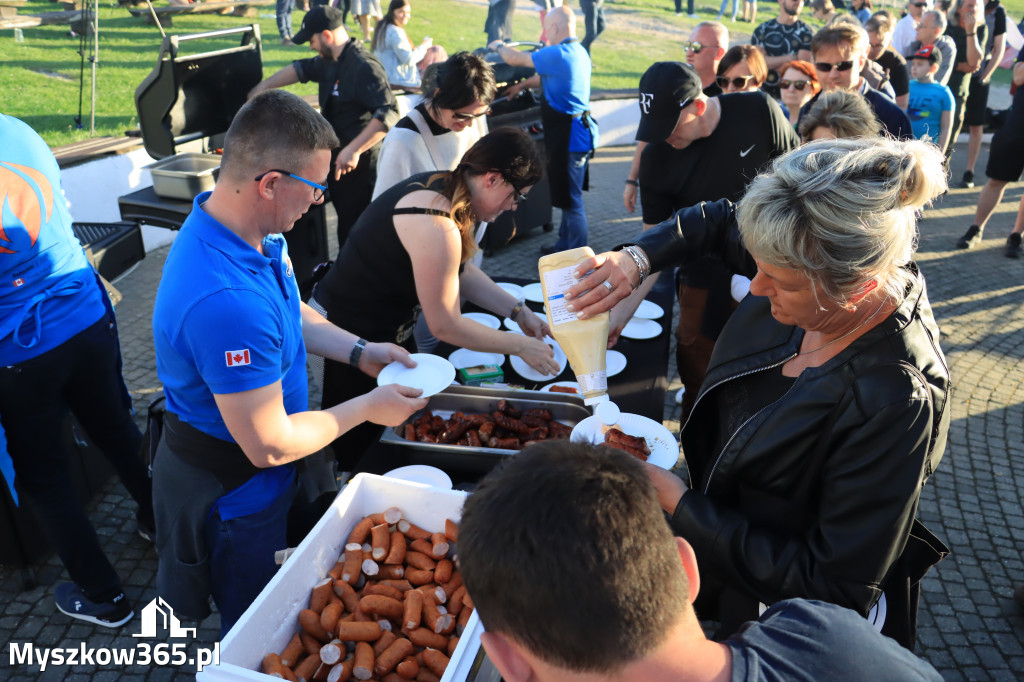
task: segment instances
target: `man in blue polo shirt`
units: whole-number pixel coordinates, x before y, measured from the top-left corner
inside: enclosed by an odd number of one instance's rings
[[[168,398],[165,427],[154,465],[154,503],[160,561],[157,580],[158,592],[179,614],[202,619],[209,613],[208,598],[211,594],[221,613],[222,634],[226,633],[276,571],[273,552],[286,546],[287,514],[295,489],[294,462],[317,451],[363,420],[394,426],[425,405],[419,390],[390,385],[320,412],[309,412],[305,366],[306,350],[352,364],[374,376],[392,360],[415,366],[405,350],[391,344],[370,344],[332,325],[301,301],[283,236],[312,204],[322,202],[333,149],[339,143],[329,124],[299,97],[277,89],[254,97],[239,111],[226,135],[219,179],[213,191],[199,195],[168,256],[155,305],[153,322],[158,373]]]
[[[490,45],[508,65],[532,67],[537,71],[533,76],[509,87],[505,95],[511,99],[528,87],[543,86],[542,114],[548,179],[550,184],[552,205],[562,209],[559,237],[555,244],[541,249],[544,254],[585,246],[588,241],[587,221],[581,193],[587,187],[587,165],[599,141],[597,122],[590,117],[589,106],[592,64],[588,54],[576,37],[576,19],[572,10],[564,5],[548,12],[543,23],[549,46],[531,53],[520,52],[496,41]]]

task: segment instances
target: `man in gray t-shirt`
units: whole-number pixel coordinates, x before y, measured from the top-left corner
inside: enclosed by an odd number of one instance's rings
[[[947,23],[945,15],[938,11],[928,11],[923,13],[918,23],[916,31],[916,39],[911,42],[908,52],[904,53],[903,57],[910,57],[926,45],[934,44],[941,54],[942,60],[938,70],[934,77],[935,81],[943,85],[947,84],[956,62],[956,45],[952,38],[945,34]]]

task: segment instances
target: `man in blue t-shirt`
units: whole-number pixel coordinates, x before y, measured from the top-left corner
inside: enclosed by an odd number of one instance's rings
[[[559,237],[555,244],[541,249],[544,254],[585,246],[588,241],[587,221],[581,193],[587,187],[588,162],[599,142],[597,123],[590,115],[589,106],[592,64],[589,55],[576,38],[576,17],[570,8],[562,6],[548,12],[543,23],[549,46],[531,53],[520,52],[507,47],[499,40],[488,46],[495,50],[508,65],[535,68],[536,74],[509,87],[505,94],[511,99],[528,87],[543,86],[542,114],[548,177],[553,205],[562,209]]]
[[[301,301],[282,231],[286,233],[311,205],[322,201],[336,137],[328,122],[297,96],[278,89],[257,95],[237,113],[226,135],[220,174],[213,192],[199,194],[169,253],[155,303],[153,322],[157,369],[168,399],[165,426],[154,464],[154,503],[160,561],[157,579],[158,593],[180,614],[201,619],[209,613],[208,598],[211,594],[221,613],[221,631],[225,634],[275,573],[274,551],[286,547],[287,513],[296,488],[293,463],[321,449],[349,429],[367,420],[395,426],[426,404],[418,389],[389,385],[320,412],[308,411],[306,350],[357,366],[372,377],[393,360],[415,366],[405,350],[392,344],[369,343],[334,326]]]
[[[464,583],[487,630],[480,638],[489,656],[505,680],[628,682],[667,680],[757,682],[906,682],[942,680],[930,665],[879,632],[857,612],[828,603],[799,599],[782,599],[723,643],[707,640],[692,606],[701,586],[693,547],[684,539],[672,536],[645,465],[626,453],[587,443],[549,441],[530,446],[486,477],[465,503],[459,531],[459,559]]]
[[[0,114],[0,391],[0,433],[5,432],[13,475],[3,466],[15,503],[20,495],[31,501],[39,524],[73,580],[55,588],[57,609],[73,617],[106,627],[119,627],[130,620],[134,612],[79,500],[71,478],[63,425],[70,410],[110,462],[138,506],[139,533],[148,539],[153,523],[151,492],[146,468],[139,457],[141,435],[133,420],[131,403],[122,379],[120,351],[115,321],[107,295],[72,229],[72,220],[60,184],[60,171],[55,157],[40,136],[21,120]]]
[[[911,120],[914,136],[920,139],[929,139],[941,149],[945,149],[952,126],[952,119],[955,102],[953,95],[948,87],[935,81],[935,76],[941,64],[941,54],[935,45],[927,45],[918,50],[910,59],[910,71],[913,79],[910,84],[908,114]]]

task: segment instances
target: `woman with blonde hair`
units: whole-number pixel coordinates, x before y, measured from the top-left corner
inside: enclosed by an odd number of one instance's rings
[[[528,135],[517,128],[501,128],[483,137],[468,150],[454,170],[419,173],[387,190],[375,199],[359,218],[333,267],[315,288],[310,305],[322,311],[331,322],[345,321],[346,329],[369,341],[387,340],[414,349],[413,328],[420,313],[424,316],[433,335],[442,341],[471,350],[517,355],[539,373],[549,375],[559,371],[550,345],[541,340],[550,331],[546,323],[469,261],[476,250],[473,225],[477,219],[492,222],[502,213],[527,200],[527,194],[542,175],[543,161]],[[368,391],[375,381],[354,369],[354,365],[325,360],[322,404],[331,405]],[[378,437],[381,428],[368,424],[349,431],[333,446],[343,470],[351,470],[366,447]],[[460,296],[495,314],[517,322],[524,334],[498,331],[461,315]]]
[[[804,116],[799,125],[799,133],[804,143],[822,139],[834,139],[876,136],[880,134],[880,125],[871,108],[863,97],[857,93],[837,90],[825,93],[820,97]]]
[[[917,230],[915,212],[947,189],[942,154],[930,143],[873,138],[815,141],[778,158],[769,171],[755,178],[738,206],[722,200],[685,209],[616,250],[582,262],[576,274],[594,270],[566,295],[584,320],[624,299],[649,274],[713,252],[735,270],[753,278],[750,295],[743,299],[717,341],[706,377],[680,439],[689,475],[688,483],[668,471],[647,467],[676,535],[690,540],[704,573],[697,607],[703,616],[721,622],[720,637],[758,616],[759,608],[789,598],[819,599],[857,610],[904,646],[913,649],[920,578],[949,551],[916,518],[921,489],[943,457],[949,424],[950,377],[922,274],[914,262]]]

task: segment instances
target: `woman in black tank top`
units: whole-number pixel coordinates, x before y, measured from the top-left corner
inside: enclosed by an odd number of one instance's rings
[[[314,307],[322,308],[331,322],[372,342],[392,341],[412,348],[411,332],[420,309],[434,335],[442,341],[473,350],[518,355],[533,368],[546,374],[558,371],[551,348],[541,340],[550,331],[546,323],[492,281],[485,273],[467,261],[476,249],[472,228],[475,220],[491,221],[517,204],[540,178],[542,163],[530,138],[518,129],[502,128],[482,138],[468,151],[454,171],[420,174],[398,184],[376,198],[359,218],[335,265],[314,290]],[[325,359],[322,406],[328,407],[373,389],[376,380],[348,365]],[[379,427],[368,423],[349,432],[333,445],[341,466],[349,470],[379,433]],[[514,317],[526,335],[495,330],[461,316],[460,296],[497,315]]]

